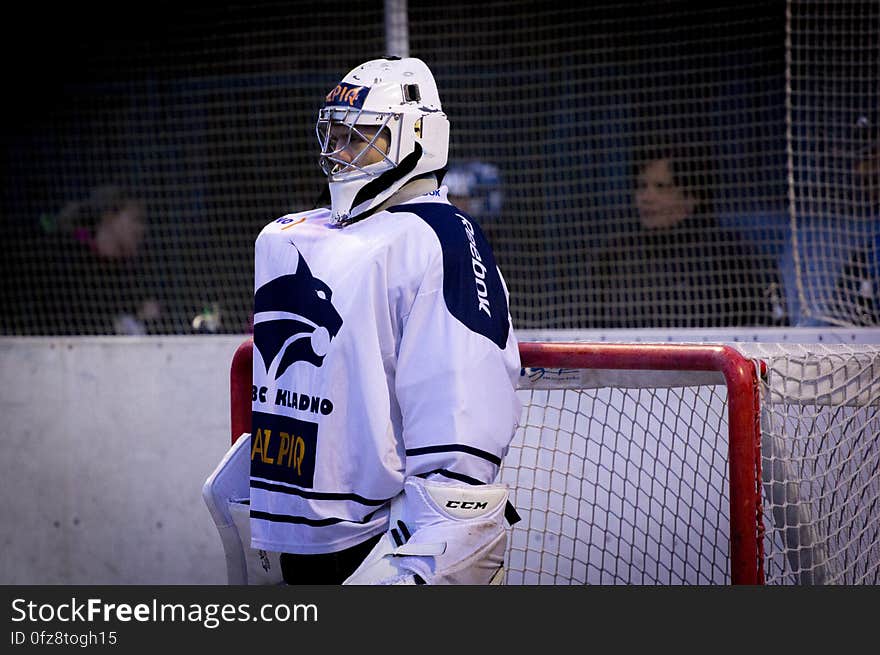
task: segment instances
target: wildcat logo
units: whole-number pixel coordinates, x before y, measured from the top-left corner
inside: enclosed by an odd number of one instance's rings
[[[343,323],[342,319],[331,302],[332,291],[324,282],[314,277],[304,259],[300,253],[296,274],[280,276],[261,286],[255,294],[254,307],[254,344],[262,357],[267,373],[277,380],[294,362],[305,361],[317,367],[321,367],[331,341],[337,334]]]

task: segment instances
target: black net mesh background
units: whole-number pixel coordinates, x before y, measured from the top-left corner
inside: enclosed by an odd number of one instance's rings
[[[827,322],[839,325],[878,324],[878,309],[872,297],[877,275],[877,127],[880,9],[876,2],[723,2],[699,7],[683,1],[611,2],[571,9],[515,0],[435,3],[408,2],[410,51],[433,69],[452,128],[450,180],[477,197],[472,211],[489,237],[510,288],[512,314],[518,328],[760,326]],[[6,247],[0,333],[29,335],[142,333],[247,332],[250,318],[253,241],[262,226],[282,214],[311,207],[322,188],[313,123],[323,95],[354,65],[385,54],[385,14],[382,2],[321,3],[273,1],[220,6],[161,2],[115,10],[62,9],[47,27],[36,10],[18,9],[17,35],[5,46],[15,100],[4,128],[2,216]],[[677,230],[644,230],[637,199],[638,171],[655,157],[693,201],[694,217]],[[123,239],[96,236],[107,212],[127,214]]]
[[[4,232],[15,248],[4,264],[3,332],[17,334],[191,333],[195,330],[244,334],[249,328],[253,288],[253,242],[263,225],[288,212],[313,206],[324,182],[317,161],[314,121],[324,95],[357,60],[384,55],[383,14],[380,2],[347,2],[343,12],[321,2],[256,3],[233,6],[159,3],[109,15],[69,12],[67,25],[59,24],[42,62],[26,61],[19,81],[40,94],[19,110],[19,122],[5,129]],[[108,207],[126,203],[129,197],[141,206],[147,230],[135,257],[93,257],[95,246],[88,231]],[[161,302],[160,313],[143,304],[151,298]]]

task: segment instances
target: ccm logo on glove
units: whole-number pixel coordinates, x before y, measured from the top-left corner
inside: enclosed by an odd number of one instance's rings
[[[461,501],[449,500],[446,504],[446,508],[459,509],[472,509],[479,510],[487,508],[487,502]]]

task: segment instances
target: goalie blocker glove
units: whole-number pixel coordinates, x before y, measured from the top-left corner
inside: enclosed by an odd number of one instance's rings
[[[392,501],[390,527],[360,566],[343,584],[350,585],[443,584],[470,585],[503,584],[503,560],[507,542],[505,516],[509,492],[505,484],[494,484],[474,486],[410,477],[405,482],[404,491]]]

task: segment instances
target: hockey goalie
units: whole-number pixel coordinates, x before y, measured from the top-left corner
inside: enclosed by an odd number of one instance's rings
[[[327,95],[316,124],[321,165],[328,179],[329,204],[275,219],[262,230],[255,243],[252,432],[240,438],[205,484],[204,495],[224,542],[230,583],[245,584],[488,584],[502,581],[508,525],[516,518],[505,487],[495,482],[519,421],[520,405],[515,392],[520,366],[517,342],[511,325],[507,288],[478,222],[449,202],[442,178],[447,159],[449,128],[432,74],[419,58],[385,58],[366,62],[348,73]]]

